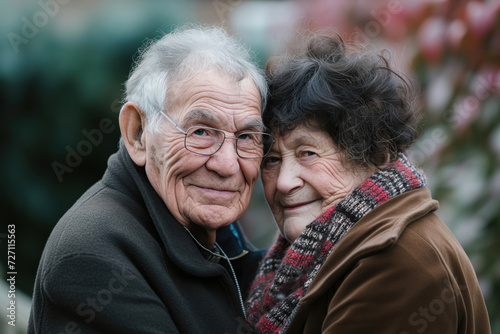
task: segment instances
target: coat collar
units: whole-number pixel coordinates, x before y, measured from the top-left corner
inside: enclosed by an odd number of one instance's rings
[[[161,242],[166,254],[173,263],[186,272],[192,275],[203,277],[220,275],[224,272],[224,268],[210,261],[207,261],[202,250],[198,247],[189,234],[177,220],[172,215],[162,200],[151,185],[146,175],[144,167],[137,166],[130,157],[122,140],[120,140],[119,148],[118,152],[112,155],[108,161],[108,168],[102,180],[109,186],[127,194],[136,202],[141,203],[150,219],[150,222],[140,222],[144,225],[153,224]],[[149,230],[152,226],[144,226]]]
[[[368,213],[354,225],[335,247],[316,276],[304,297],[300,301],[301,305],[312,302],[326,293],[331,289],[332,283],[337,281],[347,273],[357,261],[374,253],[390,247],[397,242],[403,232],[408,225],[438,208],[438,201],[432,200],[430,192],[427,188],[419,188],[397,196],[391,199]]]

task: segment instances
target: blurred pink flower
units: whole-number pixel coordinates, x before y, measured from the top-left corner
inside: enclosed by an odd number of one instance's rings
[[[488,2],[471,1],[466,5],[466,9],[465,11],[467,23],[468,23],[472,32],[478,37],[483,37],[493,28],[496,23],[498,19],[497,14],[499,3],[498,1]]]
[[[472,90],[475,96],[477,96],[480,100],[484,100],[488,98],[492,95],[500,94],[500,68],[488,65],[484,65],[480,70],[472,85]]]
[[[417,36],[418,44],[424,57],[430,62],[435,63],[440,61],[443,53],[445,37],[447,27],[445,22],[442,18],[438,17],[431,17],[424,22],[420,27]]]
[[[352,6],[352,1],[348,0],[338,0],[334,1],[326,0],[294,0],[300,6],[304,22],[308,28],[315,29],[329,27],[333,27],[339,30],[343,30],[348,24],[348,19],[347,14]]]
[[[481,108],[482,100],[475,95],[471,94],[459,100],[459,102],[455,105],[454,112],[452,120],[453,126],[458,133],[463,133],[467,129],[474,119],[478,117]]]
[[[456,51],[460,49],[461,43],[463,40],[467,32],[467,27],[462,19],[455,19],[449,25],[446,32],[448,44],[450,45],[452,49],[456,50]]]

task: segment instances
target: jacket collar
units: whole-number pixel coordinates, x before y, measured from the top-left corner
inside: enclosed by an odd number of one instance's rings
[[[206,259],[202,250],[198,247],[189,234],[177,220],[173,216],[167,208],[163,201],[151,185],[146,175],[144,167],[137,166],[130,157],[122,140],[120,140],[118,152],[112,155],[108,161],[108,168],[102,180],[109,186],[127,194],[136,202],[141,203],[151,220],[169,259],[179,267],[191,275],[207,277],[219,275],[224,272],[224,268]],[[150,222],[140,222],[144,225],[152,224]],[[145,226],[146,228],[151,229],[151,226]]]
[[[354,225],[335,247],[321,268],[305,295],[301,300],[300,304],[308,303],[325,294],[331,289],[332,283],[341,278],[360,259],[374,253],[390,247],[397,242],[403,232],[408,225],[438,208],[438,202],[432,199],[430,192],[427,188],[419,188],[394,197],[368,213]]]

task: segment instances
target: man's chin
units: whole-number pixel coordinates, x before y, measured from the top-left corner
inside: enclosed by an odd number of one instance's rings
[[[194,215],[192,221],[197,223],[195,224],[199,226],[203,227],[208,230],[216,230],[222,227],[229,225],[242,216],[237,214],[234,211],[221,206],[215,205],[205,205],[199,207],[199,215]]]

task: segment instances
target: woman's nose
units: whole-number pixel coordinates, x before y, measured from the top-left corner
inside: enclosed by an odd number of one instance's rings
[[[291,163],[287,163],[283,160],[278,177],[277,184],[277,190],[283,193],[287,193],[291,192],[296,189],[300,189],[304,184],[304,182],[300,176],[300,167],[295,164]]]

